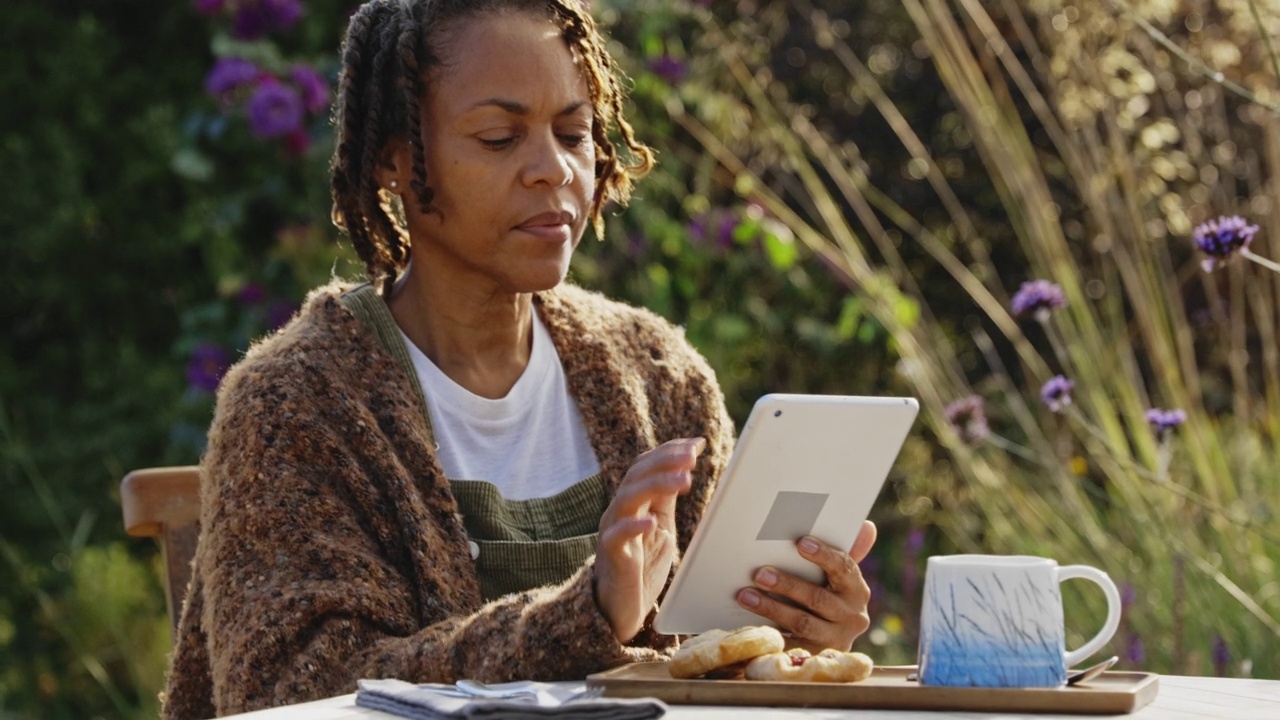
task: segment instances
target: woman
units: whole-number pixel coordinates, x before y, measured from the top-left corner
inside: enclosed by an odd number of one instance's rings
[[[414,681],[569,679],[625,662],[663,658],[676,641],[651,632],[648,622],[680,548],[685,548],[731,450],[734,431],[712,371],[675,328],[651,314],[562,283],[588,219],[599,229],[605,202],[626,200],[631,182],[649,169],[652,156],[622,117],[622,96],[612,63],[589,15],[573,0],[374,0],[354,14],[345,40],[332,177],[335,217],[367,265],[370,284],[317,289],[291,324],[254,348],[223,382],[203,464],[202,533],[168,682],[166,717],[208,717],[350,692],[360,677],[394,677]],[[806,644],[846,649],[866,627],[867,588],[855,566],[875,539],[869,525],[852,552],[830,547],[800,551],[829,575],[825,588],[762,568],[756,583],[796,601],[785,605],[749,587],[738,599]]]

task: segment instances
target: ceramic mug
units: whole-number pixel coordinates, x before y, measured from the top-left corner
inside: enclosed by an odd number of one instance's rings
[[[1121,612],[1120,595],[1114,583],[1103,571],[1086,565],[1059,566],[1053,559],[1028,556],[954,555],[932,557],[928,560],[921,617],[919,655],[919,678],[923,685],[998,687],[1057,687],[1065,684],[1067,670],[1103,647],[1117,631]],[[1065,652],[1063,608],[1059,586],[1063,579],[1084,578],[1097,583],[1106,594],[1109,609],[1102,630],[1077,650]]]

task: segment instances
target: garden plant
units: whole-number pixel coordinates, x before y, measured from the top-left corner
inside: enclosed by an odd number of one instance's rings
[[[923,411],[874,512],[881,541],[862,567],[873,586],[873,628],[858,645],[884,663],[912,662],[924,558],[940,552],[1029,553],[1103,567],[1124,587],[1124,622],[1111,647],[1130,670],[1280,678],[1280,452],[1280,221],[1280,3],[1275,0],[867,0],[594,0],[629,76],[637,132],[658,150],[659,165],[625,211],[610,211],[604,238],[586,237],[571,270],[572,281],[649,308],[680,324],[716,370],[739,424],[762,392],[916,395]],[[4,271],[10,327],[0,359],[0,434],[6,502],[0,505],[0,717],[154,717],[170,641],[154,544],[122,536],[116,486],[136,466],[197,463],[220,376],[255,339],[286,322],[309,287],[361,272],[330,222],[326,179],[337,42],[355,0],[201,0],[80,6],[20,1],[0,35],[20,55],[2,75],[12,101],[0,130],[6,169],[24,181],[0,196],[0,231],[17,240]],[[1067,585],[1070,629],[1090,630],[1103,598]]]

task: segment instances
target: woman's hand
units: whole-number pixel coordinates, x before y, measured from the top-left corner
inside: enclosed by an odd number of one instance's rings
[[[870,590],[857,565],[868,553],[876,540],[877,530],[873,522],[865,521],[851,549],[847,552],[810,537],[803,538],[796,544],[801,556],[817,565],[827,576],[826,586],[818,585],[770,567],[758,569],[753,578],[759,588],[792,601],[795,606],[776,600],[753,588],[745,588],[738,593],[737,600],[742,607],[775,622],[782,631],[791,633],[791,644],[801,646],[816,652],[827,647],[847,652],[856,638],[868,629],[870,620],[867,610]]]
[[[638,634],[666,584],[677,549],[675,514],[677,496],[688,492],[691,486],[691,472],[706,444],[703,438],[669,441],[641,455],[628,470],[613,499],[601,518],[594,570],[596,600],[619,641],[628,642]]]

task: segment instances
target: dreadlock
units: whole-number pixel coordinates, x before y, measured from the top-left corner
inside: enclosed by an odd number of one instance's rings
[[[440,62],[431,47],[445,25],[464,18],[506,10],[539,12],[556,22],[585,77],[594,114],[592,133],[595,149],[595,193],[590,214],[597,236],[603,237],[603,208],[610,199],[623,204],[629,199],[633,181],[647,173],[653,165],[652,151],[637,139],[623,112],[624,92],[615,64],[596,25],[580,0],[369,0],[351,18],[342,48],[342,67],[334,119],[338,134],[331,164],[332,218],[335,225],[346,232],[365,266],[368,277],[385,295],[408,260],[410,238],[390,198],[381,191],[375,176],[379,156],[389,141],[400,137],[408,143],[412,160],[410,192],[423,212],[431,212],[433,199],[427,176],[421,136],[421,102],[426,92],[426,71]],[[614,127],[629,157],[624,160],[609,136]]]

